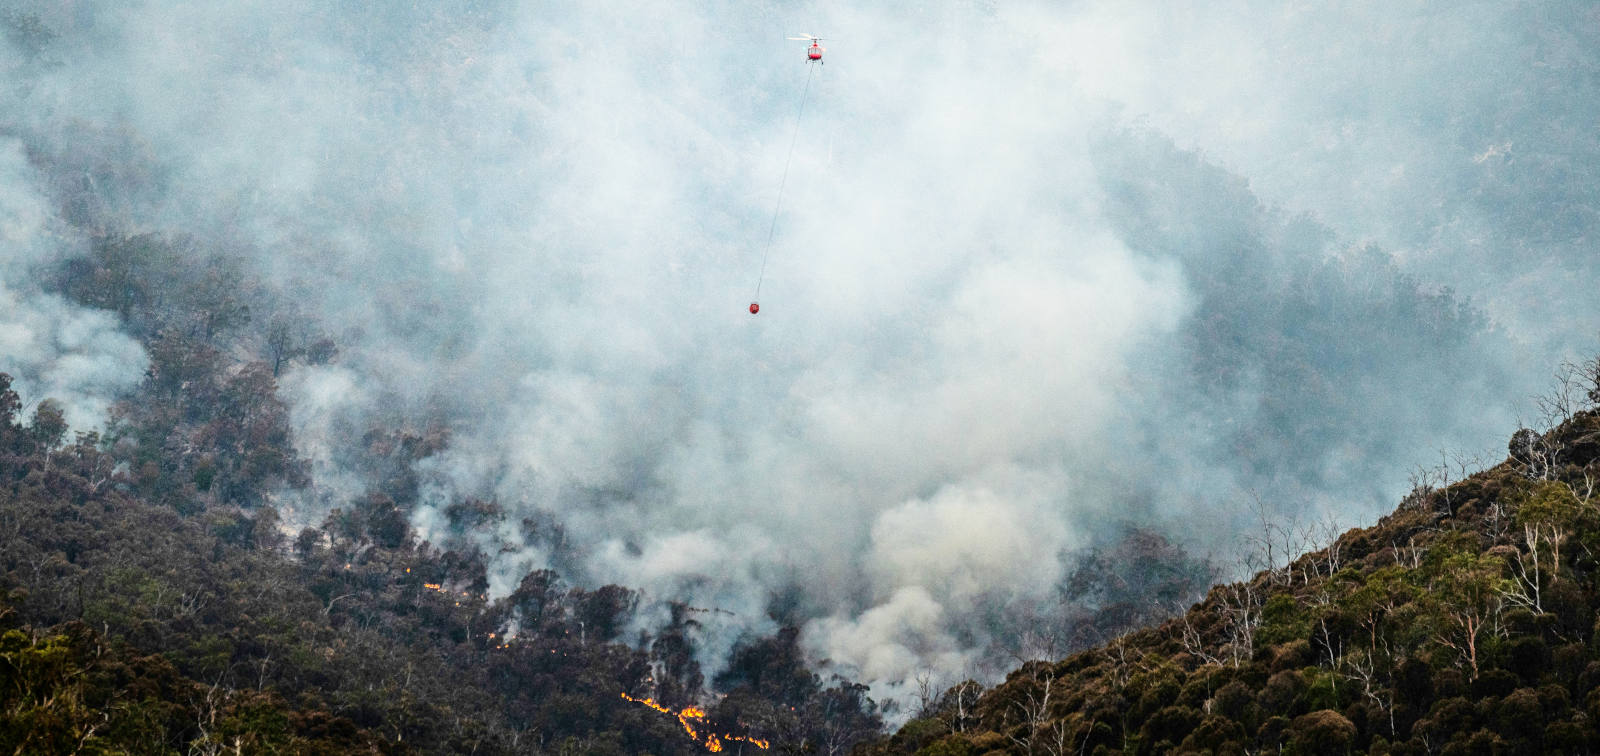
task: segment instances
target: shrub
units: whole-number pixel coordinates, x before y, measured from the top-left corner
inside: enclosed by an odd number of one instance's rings
[[[1543,727],[1543,707],[1538,693],[1528,688],[1522,688],[1514,691],[1504,697],[1496,708],[1493,723],[1496,730],[1504,735],[1516,738],[1534,739],[1538,737]]]
[[[1294,705],[1306,688],[1307,684],[1302,674],[1294,670],[1285,670],[1275,674],[1270,678],[1257,696],[1257,701],[1265,712],[1285,714],[1291,711]]]
[[[1339,712],[1327,709],[1323,709],[1297,717],[1290,725],[1287,732],[1290,748],[1297,754],[1334,756],[1348,753],[1354,744],[1357,728],[1352,722]]]
[[[1158,711],[1147,720],[1141,729],[1140,735],[1147,742],[1166,740],[1177,742],[1182,740],[1200,724],[1201,716],[1199,712],[1189,707],[1168,706]]]
[[[1247,736],[1243,726],[1239,722],[1214,714],[1206,716],[1181,743],[1180,748],[1186,751],[1210,750],[1216,752],[1224,751],[1224,745],[1242,743]]]

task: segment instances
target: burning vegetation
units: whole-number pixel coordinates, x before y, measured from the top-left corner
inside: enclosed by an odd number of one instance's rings
[[[696,706],[687,706],[675,712],[670,708],[660,704],[650,698],[634,698],[625,693],[620,693],[621,698],[676,718],[688,738],[702,745],[708,752],[721,752],[725,748],[724,744],[741,742],[748,743],[763,751],[769,748],[769,742],[753,737],[724,734],[708,731],[702,735],[696,728],[696,723],[705,723],[706,711]]]

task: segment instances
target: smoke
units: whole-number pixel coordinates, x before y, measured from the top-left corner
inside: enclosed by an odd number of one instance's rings
[[[96,430],[104,424],[111,401],[121,392],[138,385],[147,361],[143,350],[135,340],[120,332],[114,315],[78,307],[57,296],[40,291],[34,276],[40,264],[81,249],[81,240],[53,216],[48,198],[39,193],[35,176],[25,157],[23,145],[13,138],[0,137],[0,248],[6,251],[0,258],[0,370],[14,377],[13,388],[32,402],[46,396],[58,402],[70,427],[83,431]]]
[[[1471,292],[1477,306],[1542,349],[1560,352],[1600,330],[1594,309],[1535,303],[1547,283],[1565,278],[1578,287],[1595,284],[1591,259],[1596,193],[1593,173],[1600,148],[1591,131],[1600,107],[1587,83],[1596,73],[1600,10],[1586,2],[1415,4],[1405,6],[1281,7],[1245,0],[1217,5],[1130,8],[1124,3],[1088,2],[1071,12],[1023,11],[1040,37],[1060,39],[1043,54],[1046,64],[1083,72],[1076,80],[1218,165],[1245,177],[1260,197],[1297,212],[1310,212],[1349,241],[1381,243],[1427,281]]]
[[[430,3],[407,8],[311,2],[23,3],[6,23],[0,232],[25,255],[6,261],[0,361],[89,419],[140,371],[142,357],[105,316],[74,310],[14,281],[75,247],[38,238],[69,229],[173,230],[247,259],[281,306],[309,317],[340,346],[335,363],[291,366],[279,386],[317,481],[309,500],[289,502],[310,520],[369,486],[348,452],[372,426],[446,427],[451,443],[413,466],[423,485],[412,523],[430,542],[477,541],[491,558],[491,592],[509,593],[527,570],[551,565],[579,583],[639,586],[651,597],[725,610],[706,621],[706,663],[714,665],[742,633],[770,629],[780,596],[814,658],[883,687],[930,668],[949,680],[996,663],[1019,635],[1018,606],[1050,616],[1073,553],[1130,524],[1162,527],[1191,549],[1227,554],[1254,498],[1280,514],[1366,519],[1397,501],[1408,469],[1446,449],[1497,449],[1519,401],[1564,352],[1587,349],[1600,315],[1583,289],[1554,285],[1591,251],[1594,138],[1553,124],[1592,124],[1592,8],[1573,2],[1507,12],[1498,3],[1328,10],[1243,2],[1185,12],[1158,3],[966,4],[933,10],[904,3],[781,5]],[[484,531],[456,533],[445,510],[466,497],[494,498],[510,515]],[[757,317],[747,315],[784,171],[789,171]],[[832,36],[825,66],[806,69],[796,30]]]

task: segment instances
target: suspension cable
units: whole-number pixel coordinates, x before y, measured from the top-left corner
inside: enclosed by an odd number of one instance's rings
[[[764,274],[775,233],[776,225],[781,211],[781,207],[788,174],[792,163],[792,159],[809,93],[809,88],[816,66],[808,64],[808,74],[797,116],[796,123],[779,189],[773,217],[769,230],[769,235],[763,255],[760,273],[753,300],[758,302],[761,286],[764,280]]]

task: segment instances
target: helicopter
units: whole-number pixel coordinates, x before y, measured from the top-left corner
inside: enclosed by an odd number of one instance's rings
[[[801,33],[797,36],[791,36],[786,39],[798,41],[809,41],[813,44],[807,49],[807,54],[808,62],[814,61],[823,64],[822,57],[826,49],[820,46],[820,41],[826,41],[825,39],[808,34]]]

